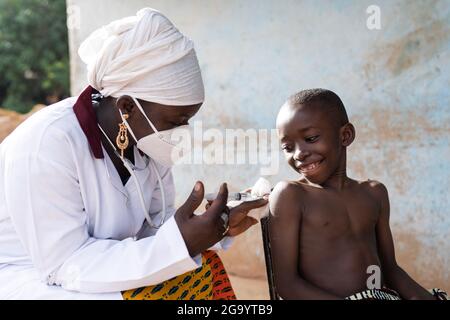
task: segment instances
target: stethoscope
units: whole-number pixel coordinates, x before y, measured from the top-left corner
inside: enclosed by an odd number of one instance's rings
[[[114,145],[99,124],[97,125],[113,149],[118,158],[120,158],[133,179],[138,191],[141,207],[147,222],[151,228],[158,229],[162,226],[165,221],[166,215],[166,203],[164,187],[162,181],[161,177],[152,159],[151,159],[145,154],[146,164],[144,168],[139,168],[133,164],[130,160],[126,158],[121,156]],[[154,224],[150,215],[146,208],[142,190],[140,184],[134,171],[141,171],[147,169],[149,163],[156,173],[158,183],[160,187],[162,200],[162,219],[158,225]],[[136,237],[141,233],[139,231]]]

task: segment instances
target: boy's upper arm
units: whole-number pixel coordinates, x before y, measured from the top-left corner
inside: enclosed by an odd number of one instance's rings
[[[287,182],[279,182],[272,192],[269,199],[271,216],[269,222],[269,229],[273,262],[272,260],[275,276],[276,283],[287,283],[294,277],[298,276],[299,239],[300,226],[301,220],[301,195],[300,188]]]
[[[381,183],[376,183],[372,188],[372,192],[375,197],[380,205],[380,209],[379,216],[376,226],[376,231],[378,250],[379,255],[383,268],[391,268],[396,266],[395,252],[394,247],[392,235],[389,223],[390,212],[390,208],[388,192],[385,186]]]

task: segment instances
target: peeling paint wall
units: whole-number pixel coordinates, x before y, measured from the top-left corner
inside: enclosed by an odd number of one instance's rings
[[[86,83],[84,68],[76,54],[76,49],[84,38],[97,27],[122,16],[134,14],[141,7],[150,6],[162,11],[185,33],[195,41],[206,87],[207,100],[195,120],[203,120],[203,128],[273,128],[278,108],[291,93],[305,88],[327,87],[340,95],[357,130],[357,139],[349,150],[348,172],[357,179],[380,179],[389,189],[391,201],[391,222],[398,259],[401,266],[426,287],[439,286],[450,290],[450,145],[450,40],[450,2],[445,0],[413,1],[401,0],[359,1],[235,1],[203,0],[185,1],[163,0],[154,1],[68,0],[68,4],[80,9],[81,27],[70,31],[73,94],[77,94]],[[228,181],[230,189],[236,191],[252,185],[259,175],[259,167],[252,165],[219,165],[209,166],[194,165],[177,167],[175,173],[179,204],[188,195],[196,179],[203,181],[210,192],[223,181]],[[237,239],[234,247],[222,255],[231,272],[247,277],[265,277],[259,225],[249,232]],[[373,3],[381,8],[381,30],[368,30],[366,8]],[[281,179],[296,178],[281,157],[279,174],[269,178],[274,184]]]

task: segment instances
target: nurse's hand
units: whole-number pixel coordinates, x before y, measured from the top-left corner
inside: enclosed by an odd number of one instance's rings
[[[209,248],[221,240],[224,236],[225,229],[221,214],[227,211],[226,202],[227,204],[228,191],[226,183],[221,185],[219,192],[216,198],[202,215],[194,215],[194,211],[199,207],[203,200],[204,194],[204,187],[202,183],[197,181],[190,195],[184,204],[179,208],[175,214],[175,219],[182,235],[189,253],[193,257]]]
[[[244,232],[252,226],[258,223],[258,220],[252,217],[247,216],[250,210],[258,208],[263,206],[268,203],[267,197],[257,200],[251,201],[247,201],[242,203],[237,206],[230,209],[229,218],[229,229],[225,236],[236,236]],[[211,203],[206,204],[207,209],[210,207]]]
[[[231,208],[229,216],[229,229],[226,235],[229,236],[236,236],[244,232],[252,226],[258,223],[258,220],[252,217],[247,216],[250,210],[258,208],[263,206],[267,204],[269,200],[263,199],[257,200],[244,202],[239,205],[235,207]]]

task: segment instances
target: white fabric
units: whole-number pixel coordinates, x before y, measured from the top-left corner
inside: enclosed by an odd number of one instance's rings
[[[262,197],[271,193],[272,185],[268,180],[263,177],[260,177],[255,184],[251,189],[251,193],[253,196]],[[252,217],[253,217],[259,221],[260,219],[268,216],[269,214],[269,204],[268,202],[265,206],[251,210],[250,211],[248,215]]]
[[[118,97],[122,95],[129,95],[142,100],[168,105],[192,105],[204,102],[204,88],[200,70],[194,48],[193,42],[177,30],[175,26],[161,13],[151,8],[144,8],[138,12],[136,16],[127,17],[113,22],[93,32],[81,45],[78,52],[82,60],[87,64],[89,84],[106,96]]]
[[[173,216],[175,192],[172,175],[169,168],[157,165],[164,184],[167,201],[168,219],[158,231],[149,228],[143,229],[140,240],[135,241],[131,238],[138,233],[145,219],[132,178],[124,186],[108,154],[104,151],[105,159],[97,159],[92,155],[86,138],[78,123],[72,107],[75,100],[70,98],[36,113],[19,126],[0,146],[0,299],[122,299],[120,291],[155,284],[196,268],[201,264],[200,256],[191,258]],[[147,207],[155,222],[159,222],[161,209],[161,196],[155,172],[149,165],[145,170],[135,172],[143,190]],[[134,155],[137,167],[145,166],[144,160],[135,147]]]

